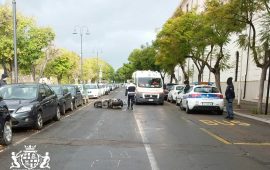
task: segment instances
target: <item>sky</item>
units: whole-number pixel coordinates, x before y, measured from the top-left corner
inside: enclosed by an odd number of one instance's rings
[[[75,28],[83,27],[88,28],[90,35],[83,35],[83,58],[96,56],[99,52],[99,57],[107,62],[116,69],[120,68],[122,64],[128,62],[128,57],[132,50],[155,39],[157,30],[160,30],[165,22],[173,14],[180,2],[180,0],[17,0],[17,10],[21,12],[26,16],[30,16],[35,18],[39,26],[47,26],[52,27],[56,34],[55,44],[59,48],[65,48],[80,54],[80,36],[72,34]],[[4,0],[0,0],[0,4],[3,3]]]

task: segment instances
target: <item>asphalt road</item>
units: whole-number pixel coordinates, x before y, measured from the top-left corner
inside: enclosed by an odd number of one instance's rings
[[[237,117],[234,121],[226,121],[223,116],[204,113],[205,114],[186,114],[173,104],[165,102],[164,106],[158,105],[136,105],[133,111],[126,110],[126,106],[122,109],[97,109],[93,107],[93,99],[91,103],[67,114],[60,122],[49,122],[42,131],[35,131],[30,129],[16,130],[14,133],[14,139],[13,144],[8,147],[0,147],[0,170],[10,169],[12,161],[11,156],[12,152],[19,153],[17,152],[26,150],[24,146],[32,145],[36,146],[37,153],[44,156],[47,151],[50,157],[49,165],[50,169],[57,170],[114,170],[118,169],[123,170],[198,170],[204,169],[223,170],[233,169],[256,170],[270,169],[270,126],[253,121]],[[124,89],[117,89],[108,96],[102,98],[120,98],[125,99],[124,94]]]

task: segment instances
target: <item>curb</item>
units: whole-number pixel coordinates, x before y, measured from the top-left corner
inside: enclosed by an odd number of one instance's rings
[[[265,123],[270,124],[270,120],[268,120],[261,118],[256,117],[251,115],[243,114],[238,112],[234,112],[235,115],[247,118],[251,119]]]

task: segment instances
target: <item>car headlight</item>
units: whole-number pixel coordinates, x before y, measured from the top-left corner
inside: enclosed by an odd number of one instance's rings
[[[20,108],[15,112],[18,113],[27,112],[31,111],[33,106],[24,106]]]

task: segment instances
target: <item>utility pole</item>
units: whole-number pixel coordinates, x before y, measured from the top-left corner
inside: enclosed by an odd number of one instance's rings
[[[13,35],[14,51],[14,73],[15,83],[18,83],[18,73],[17,58],[17,29],[16,14],[16,1],[14,0],[12,1],[13,11]]]
[[[265,115],[269,114],[268,113],[268,109],[269,99],[269,95],[270,81],[270,65],[268,68],[269,71],[268,76],[267,94],[266,97],[266,102]],[[268,62],[270,62],[270,50],[267,51],[268,58]]]

